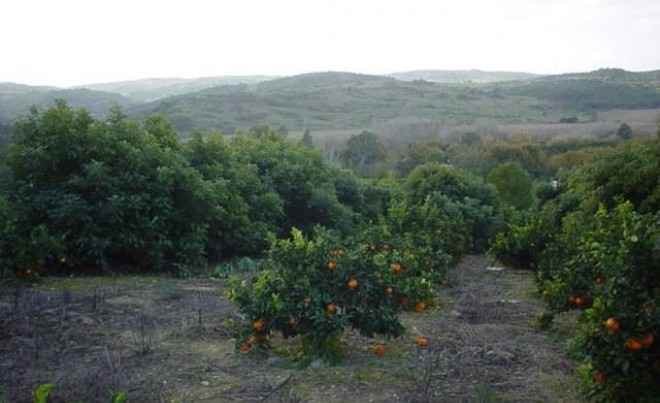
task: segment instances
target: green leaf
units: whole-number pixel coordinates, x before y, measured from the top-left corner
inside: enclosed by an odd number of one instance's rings
[[[53,384],[47,383],[46,384],[42,384],[38,386],[33,395],[33,403],[46,403],[49,395],[53,387]]]
[[[128,393],[124,391],[120,391],[112,394],[110,398],[110,403],[123,403],[127,400],[128,396]]]

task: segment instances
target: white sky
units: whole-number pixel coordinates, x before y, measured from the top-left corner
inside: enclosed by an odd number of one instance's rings
[[[547,74],[593,70],[602,67],[619,67],[635,71],[660,70],[660,0],[272,0],[0,0],[0,81],[66,86],[152,77],[192,77],[253,74],[288,75],[317,71],[346,71],[376,74],[419,69],[470,69],[522,71]]]

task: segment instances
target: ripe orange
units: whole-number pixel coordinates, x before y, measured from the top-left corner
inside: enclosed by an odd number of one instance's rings
[[[295,325],[296,323],[297,322],[295,317],[291,316],[290,316],[287,321],[287,323],[291,326]]]
[[[403,268],[400,262],[395,262],[391,264],[391,266],[392,270],[395,275],[399,275],[403,270]]]
[[[638,340],[632,339],[628,339],[626,343],[627,348],[631,350],[636,351],[641,350],[643,346],[642,345]]]
[[[354,289],[358,287],[359,283],[358,279],[352,278],[347,282],[347,287],[350,289]]]
[[[259,331],[264,329],[265,327],[265,323],[261,320],[257,320],[255,321],[254,321],[252,326],[254,330]]]
[[[604,374],[600,371],[597,371],[595,374],[595,380],[598,384],[603,385],[605,384],[605,378]]]
[[[252,346],[248,343],[247,342],[242,344],[241,344],[239,348],[241,352],[245,353],[249,351],[250,350]]]
[[[578,307],[582,306],[584,302],[583,298],[579,296],[577,296],[574,301],[575,305]]]
[[[392,287],[389,287],[385,288],[384,292],[385,296],[389,296],[388,297],[392,295],[393,293],[393,289]]]
[[[612,331],[616,331],[620,330],[621,325],[620,324],[615,318],[610,318],[606,320],[605,325],[608,329]]]
[[[261,336],[257,335],[253,335],[247,340],[247,344],[251,345],[258,344],[262,341],[262,340]]]
[[[382,344],[376,344],[373,348],[372,350],[373,354],[380,357],[385,355],[386,351],[386,347]]]
[[[417,346],[421,348],[427,348],[429,344],[429,340],[428,339],[424,337],[421,337],[417,339]]]
[[[654,336],[652,333],[649,333],[641,339],[639,341],[642,345],[646,347],[650,347],[654,342],[655,341]]]
[[[335,270],[337,266],[335,262],[333,261],[329,261],[326,266],[327,269],[330,270]]]
[[[334,304],[330,303],[326,305],[326,312],[331,313],[332,313],[336,312],[337,308]]]
[[[415,306],[415,311],[418,313],[422,313],[426,309],[426,305],[425,302],[418,302]]]

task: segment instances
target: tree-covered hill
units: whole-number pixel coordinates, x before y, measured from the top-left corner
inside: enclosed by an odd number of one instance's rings
[[[73,108],[85,108],[93,115],[103,115],[110,107],[116,105],[126,109],[134,102],[116,93],[96,91],[85,89],[60,89],[53,87],[36,87],[10,83],[1,83],[0,88],[0,122],[9,123],[19,116],[27,114],[29,108],[34,105],[41,107],[50,106],[56,98],[64,100]]]
[[[183,78],[152,78],[137,80],[83,85],[79,87],[93,90],[117,93],[138,102],[149,102],[173,96],[196,92],[208,88],[224,85],[247,84],[255,83],[272,79],[271,76],[227,76],[195,78],[191,79]]]
[[[422,81],[407,82],[386,77],[332,72],[294,76],[250,85],[222,86],[134,107],[129,111],[134,115],[157,113],[168,117],[179,131],[187,132],[194,127],[219,129],[225,132],[230,132],[238,128],[246,129],[256,124],[265,124],[276,127],[284,126],[290,130],[301,130],[308,127],[317,130],[369,128],[375,125],[404,120],[441,120],[448,125],[475,124],[494,121],[510,123],[527,122],[553,122],[561,113],[553,103],[524,95],[505,95],[500,89],[486,86],[443,85]]]

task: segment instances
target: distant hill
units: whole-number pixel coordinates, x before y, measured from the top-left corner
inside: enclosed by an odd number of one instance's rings
[[[301,130],[306,127],[318,130],[368,128],[378,124],[397,123],[424,120],[432,120],[448,125],[485,123],[494,121],[511,123],[548,122],[558,118],[561,113],[551,102],[541,101],[527,95],[506,95],[501,89],[484,86],[442,85],[426,81],[402,81],[389,77],[336,72],[326,72],[301,75],[272,80],[250,85],[225,86],[210,88],[196,93],[177,96],[150,103],[138,105],[129,110],[135,115],[154,113],[167,116],[180,131],[186,132],[195,127],[207,129],[214,128],[230,133],[238,128],[246,129],[254,125],[265,124],[276,127],[284,126],[291,130]]]
[[[106,113],[111,106],[117,105],[125,109],[134,104],[134,102],[118,94],[84,89],[58,89],[54,87],[35,87],[18,84],[2,83],[0,87],[0,122],[11,122],[18,116],[27,114],[30,106],[46,107],[56,99],[64,99],[72,108],[86,108],[92,115],[101,115]]]
[[[416,70],[414,71],[391,73],[387,76],[404,81],[410,81],[421,80],[438,83],[452,84],[473,83],[490,83],[506,81],[513,81],[528,80],[541,76],[529,73],[519,72],[484,71],[478,70]]]
[[[27,93],[32,92],[44,92],[56,90],[60,89],[56,87],[46,86],[32,86],[28,85],[9,82],[0,82],[0,96],[14,94],[14,95]]]
[[[510,94],[532,96],[542,99],[570,108],[585,110],[602,110],[618,108],[625,109],[652,108],[660,107],[660,71],[644,72],[631,72],[620,69],[602,69],[592,72],[540,77],[534,80],[519,83],[515,86],[508,89]]]
[[[207,88],[225,85],[250,84],[273,79],[273,77],[267,76],[228,76],[197,78],[193,79],[175,78],[156,78],[117,82],[107,83],[89,84],[78,87],[94,90],[117,93],[128,98],[141,102],[149,102],[173,96],[200,91]]]
[[[9,122],[21,114],[26,114],[30,105],[45,106],[57,98],[63,98],[73,107],[85,107],[94,115],[104,114],[113,105],[120,105],[130,116],[139,117],[150,114],[162,114],[184,135],[195,128],[219,130],[228,133],[258,125],[267,125],[299,132],[305,129],[351,131],[374,129],[391,130],[396,134],[417,129],[422,136],[429,127],[436,131],[458,126],[473,125],[503,125],[555,123],[566,117],[579,117],[580,123],[595,118],[597,111],[616,109],[652,109],[660,107],[660,71],[644,72],[631,72],[619,69],[602,69],[593,72],[545,76],[535,76],[528,73],[468,71],[415,71],[382,76],[337,72],[313,73],[281,78],[262,76],[217,77],[198,79],[149,79],[116,83],[92,84],[83,88],[65,90],[52,87],[34,87],[10,83],[0,83],[0,121]],[[148,102],[138,100],[156,99]]]

